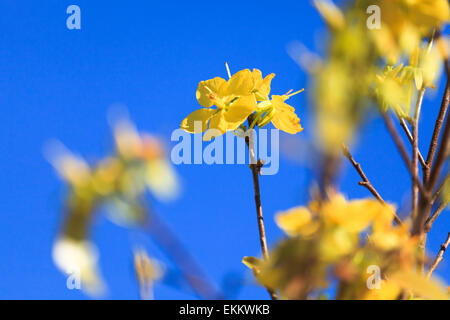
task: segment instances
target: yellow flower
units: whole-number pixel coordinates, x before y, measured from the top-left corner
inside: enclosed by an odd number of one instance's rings
[[[222,78],[218,77],[205,81],[200,81],[196,95],[198,101],[204,108],[195,111],[188,115],[181,123],[181,128],[190,133],[204,133],[209,126],[209,130],[205,133],[204,140],[209,140],[228,131],[237,129],[247,118],[251,114],[256,110],[256,100],[252,92],[255,87],[252,72],[247,69],[239,71],[235,74],[227,81]],[[194,125],[199,122],[199,127]]]
[[[143,249],[137,249],[134,253],[134,264],[136,275],[140,289],[141,297],[144,300],[152,298],[153,294],[152,290],[154,283],[162,277],[163,272],[157,260],[151,259]]]
[[[329,202],[324,203],[320,211],[324,219],[330,223],[337,225],[352,233],[357,233],[362,231],[367,228],[376,216],[380,214],[381,211],[385,210],[385,207],[377,201],[372,199],[367,199],[347,201],[342,195],[333,195]]]
[[[320,256],[323,261],[331,262],[351,253],[351,252],[357,248],[358,240],[357,234],[348,232],[348,231],[342,228],[332,228],[327,230],[323,235],[320,240],[319,246]]]
[[[401,289],[397,284],[392,281],[381,280],[380,283],[380,288],[375,288],[368,290],[366,294],[363,296],[363,300],[396,300],[401,292]]]
[[[409,230],[410,226],[408,223],[404,223],[400,226],[393,226],[389,227],[391,228],[381,227],[376,223],[374,223],[373,233],[369,237],[370,242],[374,244],[378,248],[385,250],[391,250],[399,248],[415,247],[417,240],[416,238],[411,238],[410,232]]]
[[[402,270],[390,275],[389,276],[389,280],[393,282],[397,285],[403,289],[410,290],[413,295],[417,297],[422,298],[434,300],[448,300],[448,298],[445,287],[441,282],[434,278],[428,279],[422,275],[418,274],[411,270]]]
[[[345,20],[344,15],[340,9],[332,2],[328,0],[314,0],[313,3],[321,15],[331,28],[336,29],[342,29],[345,25]]]
[[[69,275],[74,274],[78,274],[81,282],[81,287],[88,293],[92,295],[98,296],[104,293],[106,288],[98,268],[98,251],[94,244],[88,241],[79,241],[66,237],[62,237],[57,240],[53,246],[52,255],[54,261],[57,267],[64,273]]]
[[[269,94],[271,89],[270,85],[272,80],[275,76],[274,72],[268,75],[263,79],[262,77],[262,73],[261,71],[257,69],[253,69],[252,74],[252,75],[254,82],[254,88],[252,92],[256,95],[255,96],[258,101],[269,100]]]
[[[289,210],[285,212],[278,213],[275,217],[276,222],[278,226],[290,236],[296,236],[301,235],[307,237],[311,235],[317,231],[319,227],[318,221],[313,221],[311,212],[307,208],[303,207],[297,207]]]
[[[303,129],[300,124],[300,120],[298,116],[297,116],[293,107],[285,103],[286,100],[294,95],[303,91],[303,89],[293,93],[288,92],[284,95],[272,95],[272,99],[261,102],[258,106],[261,112],[265,112],[265,116],[258,122],[258,126],[261,127],[265,126],[270,120],[276,128],[291,134],[295,134],[302,131]]]
[[[439,29],[441,24],[448,22],[450,17],[449,5],[447,0],[381,0],[378,4],[381,9],[381,17],[383,26],[379,31],[374,33],[376,41],[380,50],[387,55],[389,59],[395,58],[402,50],[409,52],[420,43],[421,38],[431,33],[433,29]],[[361,4],[365,7],[369,4],[373,4],[369,1],[366,1]]]
[[[144,169],[143,171],[130,170],[131,166],[121,174],[128,179],[122,179],[122,191],[132,191],[143,192],[143,186],[140,182],[143,176],[145,184],[159,200],[169,200],[174,198],[178,193],[178,186],[176,174],[166,157],[166,153],[162,144],[156,137],[146,133],[140,134],[132,123],[128,120],[124,119],[117,123],[114,128],[114,135],[116,143],[117,152],[120,157],[128,161],[129,160],[135,164],[139,163]],[[107,171],[112,174],[113,172]]]
[[[83,158],[72,153],[61,143],[57,141],[53,141],[48,147],[46,156],[51,164],[53,165],[60,177],[70,184],[71,186],[78,187],[85,187],[89,184],[92,174],[91,169],[87,162]]]
[[[415,76],[414,68],[410,66],[403,67],[403,63],[395,67],[389,65],[385,67],[381,75],[376,75],[375,94],[383,112],[386,112],[390,105],[398,115],[402,117],[408,117],[411,103],[412,87]]]

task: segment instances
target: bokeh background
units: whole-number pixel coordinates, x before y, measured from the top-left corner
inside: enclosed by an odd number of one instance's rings
[[[64,193],[63,185],[43,156],[44,144],[56,137],[72,150],[94,161],[112,149],[111,131],[106,118],[111,105],[124,104],[140,130],[152,132],[163,138],[171,149],[170,135],[188,113],[197,108],[195,93],[198,82],[216,76],[226,77],[224,62],[228,61],[233,72],[246,68],[260,68],[264,74],[273,72],[277,74],[272,84],[272,93],[281,94],[290,89],[308,88],[307,74],[288,56],[287,47],[294,41],[300,41],[311,49],[320,50],[326,40],[324,25],[309,1],[194,1],[183,2],[161,1],[63,1],[59,0],[31,1],[3,0],[0,4],[0,282],[0,299],[88,299],[82,291],[66,289],[66,277],[55,268],[51,258],[51,247],[61,222],[61,206]],[[242,256],[260,254],[254,205],[251,172],[246,165],[182,165],[175,167],[182,181],[182,194],[176,201],[167,204],[155,203],[155,208],[200,262],[212,280],[222,287],[230,298],[240,299],[269,298],[264,289],[253,285],[251,274],[241,262]],[[308,198],[308,186],[312,178],[309,160],[314,151],[304,141],[311,141],[314,130],[307,92],[291,98],[290,102],[297,110],[305,130],[294,138],[281,132],[282,153],[279,174],[261,178],[262,200],[269,244],[284,236],[272,219],[276,212],[305,202]],[[382,123],[375,114],[364,126],[352,149],[355,157],[362,165],[369,178],[385,199],[406,208],[410,193],[410,180],[406,169]],[[123,229],[101,217],[95,221],[93,237],[100,250],[102,271],[109,288],[108,299],[138,299],[138,288],[134,277],[131,246],[144,243],[150,255],[172,265],[144,233]],[[442,82],[435,91],[426,94],[421,123],[421,149],[426,154],[443,88]],[[358,183],[358,175],[345,163],[340,179],[341,188],[350,198],[371,196]],[[169,278],[155,287],[155,299],[188,299],[196,298]],[[434,256],[449,230],[450,216],[445,212],[437,221],[426,246]],[[82,30],[68,30],[66,8],[73,3],[81,7]],[[450,283],[450,259],[445,259],[436,272]]]

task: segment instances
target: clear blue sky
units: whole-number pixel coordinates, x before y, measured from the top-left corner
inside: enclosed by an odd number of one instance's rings
[[[63,189],[51,166],[44,159],[42,150],[46,141],[56,137],[71,149],[93,160],[110,151],[112,143],[106,116],[111,105],[118,103],[127,105],[132,118],[140,129],[159,134],[169,142],[170,134],[187,114],[197,107],[195,92],[198,82],[219,75],[225,77],[224,61],[228,61],[233,71],[254,67],[277,74],[272,87],[273,93],[283,93],[289,89],[308,88],[305,74],[287,54],[286,46],[297,39],[311,48],[317,48],[323,36],[323,23],[308,1],[230,1],[224,2],[120,1],[22,1],[4,0],[0,5],[0,165],[0,298],[75,299],[87,298],[82,292],[66,290],[65,278],[55,267],[51,259],[51,246],[59,227]],[[183,193],[177,201],[169,204],[156,204],[156,208],[200,261],[213,280],[221,285],[239,277],[248,282],[234,298],[268,298],[265,291],[251,284],[252,277],[241,263],[243,255],[259,255],[259,249],[250,170],[245,166],[191,166],[177,166],[183,185]],[[399,203],[407,202],[409,195],[408,174],[381,122],[375,119],[367,124],[353,153],[385,199]],[[164,255],[143,234],[122,229],[103,218],[96,221],[93,235],[101,253],[101,267],[113,299],[138,299],[132,267],[130,245],[144,242],[151,254],[166,262]],[[261,182],[264,210],[270,243],[283,236],[273,221],[274,212],[306,202],[311,175],[304,164],[283,157],[278,175],[263,177]],[[441,83],[434,98],[427,94],[421,125],[421,150],[426,151],[443,88]],[[313,136],[306,93],[290,99],[301,117],[305,131],[295,138],[281,134],[284,143],[294,143]],[[369,193],[357,185],[358,176],[346,164],[341,185],[349,197],[366,197]],[[448,231],[450,216],[443,213],[430,237],[428,245],[434,254]],[[71,31],[66,28],[66,9],[71,3],[81,6],[82,30]],[[194,297],[164,283],[156,286],[156,299]],[[437,272],[450,283],[450,259],[445,259]],[[299,159],[309,155],[307,147],[297,154]]]

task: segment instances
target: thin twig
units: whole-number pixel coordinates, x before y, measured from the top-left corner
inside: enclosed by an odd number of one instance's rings
[[[442,192],[450,176],[448,174],[447,176],[441,183],[434,194],[431,200],[432,205],[438,198]]]
[[[359,182],[359,185],[363,186],[368,189],[377,200],[384,205],[386,205],[386,203],[368,179],[361,167],[359,163],[357,163],[351,154],[347,146],[343,145],[342,146],[343,152],[345,156],[351,163],[361,177],[362,181]],[[397,224],[401,225],[402,223],[401,219],[394,213],[394,219]]]
[[[406,135],[411,144],[413,144],[413,137],[404,119],[400,117],[399,118],[400,124],[403,129],[404,130]],[[427,166],[426,162],[423,157],[419,149],[418,153],[418,157],[422,167],[422,170],[425,171]]]
[[[425,92],[425,87],[422,87],[418,93],[417,101],[415,110],[413,126],[413,142],[412,165],[413,172],[412,193],[412,213],[415,218],[417,211],[419,192],[418,184],[419,178],[418,160],[419,150],[418,144],[419,136],[419,121],[423,99]]]
[[[450,86],[449,79],[447,79],[444,94],[442,99],[440,108],[438,116],[436,120],[434,129],[431,140],[426,162],[426,167],[424,171],[424,178],[423,180],[425,184],[428,181],[431,168],[434,158],[436,151],[441,130],[447,111],[450,101]]]
[[[429,232],[434,222],[448,205],[448,202],[444,201],[442,201],[431,216],[428,218],[425,224],[425,232]]]
[[[419,180],[415,175],[407,152],[405,147],[397,131],[396,130],[394,125],[387,113],[382,113],[382,117],[389,132],[397,147],[406,166],[412,177],[413,182],[417,183],[419,189],[425,198],[427,199],[431,198],[429,192],[425,190],[422,184]]]
[[[256,209],[258,226],[260,242],[262,253],[265,260],[269,260],[269,254],[268,250],[263,216],[259,183],[259,176],[262,165],[261,161],[256,161],[254,146],[249,137],[245,136],[245,141],[249,150],[250,156],[250,168],[252,172],[254,188]],[[272,300],[277,300],[278,298],[276,292],[270,288],[266,287],[267,290]],[[254,131],[250,131],[251,133]]]
[[[450,233],[449,231],[446,241],[442,244],[439,252],[429,269],[426,275],[426,278],[429,279],[439,264],[443,259],[443,256],[446,250],[450,244]]]

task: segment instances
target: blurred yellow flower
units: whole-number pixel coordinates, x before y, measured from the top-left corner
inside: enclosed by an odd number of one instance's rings
[[[154,282],[158,280],[162,277],[163,273],[159,264],[156,260],[151,259],[143,249],[138,249],[134,251],[134,265],[137,279],[139,284],[141,296],[142,300],[148,300],[153,298],[153,286]]]
[[[325,222],[331,224],[339,226],[352,233],[357,233],[362,231],[369,226],[377,215],[386,210],[386,207],[381,204],[376,200],[372,199],[364,199],[347,201],[344,196],[339,194],[331,196],[329,201],[325,202],[322,206],[320,212]]]
[[[147,134],[139,134],[132,123],[127,120],[122,120],[114,125],[114,134],[116,149],[114,153],[102,159],[90,166],[81,158],[72,154],[61,143],[54,143],[48,151],[47,156],[59,174],[69,184],[68,194],[66,198],[64,224],[60,235],[53,247],[53,258],[58,268],[67,273],[71,273],[73,269],[81,274],[82,289],[91,294],[99,294],[105,289],[99,273],[97,263],[98,258],[95,247],[88,239],[93,218],[100,208],[106,208],[112,221],[122,225],[136,225],[146,221],[147,208],[143,206],[142,198],[147,188],[152,194],[161,200],[175,197],[179,188],[174,170],[166,157],[165,151],[159,139]]]
[[[375,41],[380,52],[386,56],[391,61],[397,59],[402,52],[408,54],[418,46],[423,37],[431,35],[433,29],[439,29],[442,24],[448,22],[450,17],[449,5],[447,0],[382,0],[377,3],[382,13],[381,18],[382,28],[371,34],[375,36]],[[360,3],[360,8],[364,8],[374,3],[368,0]]]
[[[63,237],[57,240],[54,245],[52,254],[55,265],[64,273],[71,277],[72,285],[76,288],[77,286],[92,295],[98,296],[104,293],[106,288],[98,269],[98,255],[96,247],[90,241],[78,241]]]
[[[305,237],[309,236],[316,232],[319,227],[318,221],[313,221],[311,212],[307,208],[303,207],[296,207],[284,212],[280,212],[275,216],[275,220],[278,226],[290,236],[296,236],[301,235]]]
[[[332,1],[328,0],[313,0],[314,5],[321,15],[331,28],[338,29],[344,27],[345,23],[344,15],[341,11]]]
[[[391,281],[381,280],[379,284],[381,288],[377,288],[369,289],[366,293],[362,298],[364,300],[394,300],[398,298],[401,292],[401,288],[395,283]]]
[[[70,152],[63,144],[58,141],[53,141],[46,147],[46,156],[48,160],[54,167],[60,177],[71,185],[80,187],[89,183],[91,176],[91,169],[84,159]]]
[[[409,117],[413,85],[414,73],[414,69],[408,66],[404,68],[403,63],[395,67],[389,65],[385,67],[381,75],[376,75],[375,94],[383,112],[386,112],[390,105],[398,116],[405,117],[405,118]]]

